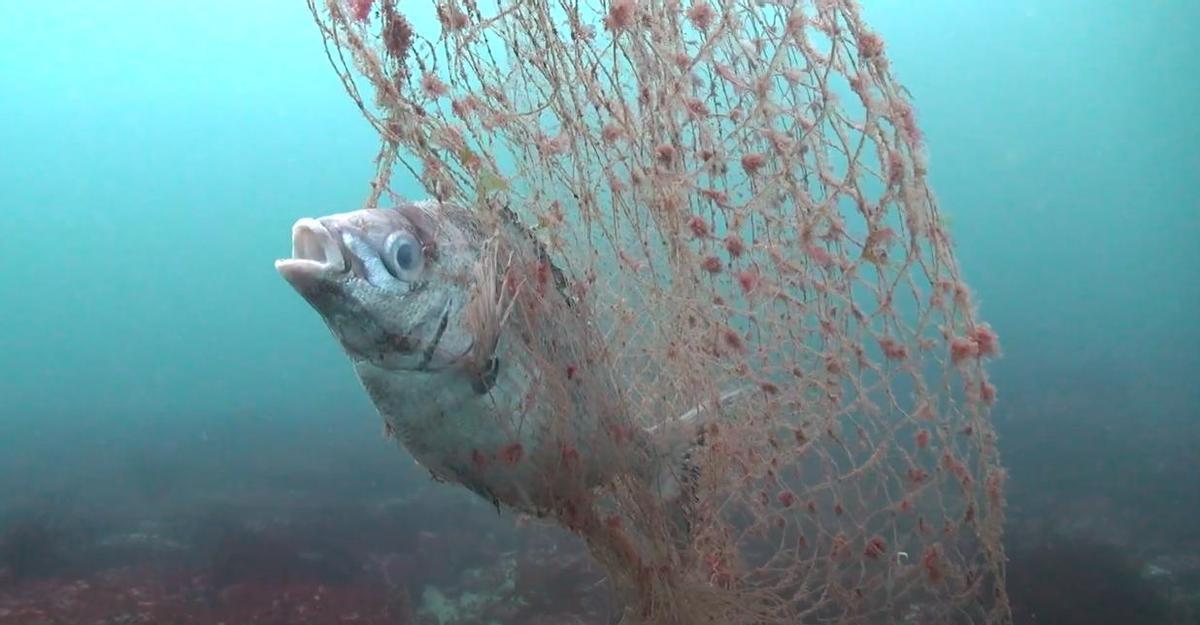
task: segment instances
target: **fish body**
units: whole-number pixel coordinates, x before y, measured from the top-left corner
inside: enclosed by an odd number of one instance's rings
[[[419,202],[298,221],[293,228],[293,256],[276,262],[277,270],[320,314],[344,350],[391,434],[438,479],[459,483],[491,501],[530,514],[560,513],[580,492],[604,484],[623,471],[658,480],[661,455],[648,432],[633,426],[616,378],[606,364],[604,344],[543,248],[512,213],[503,208],[489,228],[469,210],[437,202]]]

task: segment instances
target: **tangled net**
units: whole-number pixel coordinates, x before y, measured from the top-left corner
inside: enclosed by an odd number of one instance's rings
[[[689,443],[676,506],[654,493],[658,486],[629,470],[599,488],[564,485],[564,469],[544,477],[562,496],[551,514],[585,538],[595,558],[607,567],[629,623],[1008,623],[1001,541],[1004,479],[987,410],[996,397],[982,363],[999,352],[995,333],[977,318],[927,181],[921,134],[905,91],[891,76],[882,38],[864,25],[854,0],[503,0],[496,4],[451,0],[404,15],[393,0],[307,0],[345,87],[383,140],[367,206],[379,204],[395,170],[407,170],[437,200],[469,208],[486,228],[510,210],[540,239],[574,305],[538,307],[539,288],[510,293],[503,321],[528,334],[586,327],[598,337],[583,355],[552,340],[526,341],[543,390],[593,383],[593,392],[545,393],[543,415],[560,415],[555,431],[597,427],[567,401],[594,401],[612,430],[632,423],[651,433],[687,424]],[[495,254],[487,266],[501,283],[480,288],[492,297],[517,275],[528,284],[547,283],[544,258],[496,267]],[[631,444],[616,464],[634,466],[656,452]]]

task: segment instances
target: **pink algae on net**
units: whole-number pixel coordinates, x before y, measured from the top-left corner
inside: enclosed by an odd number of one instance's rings
[[[881,350],[886,358],[890,360],[905,360],[908,356],[908,346],[890,337],[882,337],[878,342]]]
[[[997,389],[989,380],[982,380],[979,384],[979,389],[978,396],[980,401],[986,404],[991,405],[995,403],[997,398]]]
[[[921,559],[921,566],[924,568],[927,579],[932,584],[938,584],[942,582],[943,578],[943,569],[942,554],[940,548],[935,544],[927,547],[922,554]]]
[[[868,31],[864,31],[859,33],[857,42],[859,54],[865,59],[872,59],[883,55],[884,46],[882,38],[878,34]]]
[[[737,273],[736,276],[737,283],[743,294],[750,294],[756,290],[760,283],[760,278],[758,273],[752,270],[745,270]]]
[[[444,3],[437,5],[436,11],[438,19],[444,29],[451,31],[458,31],[467,27],[469,23],[469,17],[454,3]]]
[[[427,72],[421,76],[421,87],[423,92],[429,97],[435,99],[442,97],[449,93],[449,89],[443,81],[435,74],[431,72]]]
[[[605,25],[609,30],[618,31],[630,28],[635,22],[637,10],[637,4],[636,0],[613,0],[610,5],[605,21]]]
[[[979,356],[979,346],[972,338],[958,336],[951,339],[949,344],[952,363],[956,365],[960,364],[969,359]]]
[[[746,153],[741,159],[741,165],[743,169],[747,174],[752,176],[758,173],[763,168],[767,161],[767,157],[764,153]]]
[[[742,239],[738,235],[731,233],[724,238],[724,246],[729,255],[734,258],[740,257],[746,250],[745,244]]]
[[[674,161],[676,151],[673,145],[666,144],[662,144],[655,149],[656,158],[661,164],[668,165]]]
[[[365,22],[369,19],[374,0],[350,0],[350,7],[354,19],[359,22]]]
[[[970,335],[972,340],[976,343],[978,352],[980,356],[989,357],[998,355],[999,351],[999,347],[998,336],[988,323],[982,323],[975,326],[971,331]]]
[[[966,336],[956,336],[951,338],[949,345],[952,364],[958,365],[970,359],[992,357],[999,355],[999,345],[998,336],[989,324],[983,323],[971,328]],[[994,388],[990,394],[994,398]]]
[[[613,144],[623,135],[623,131],[619,126],[610,123],[603,126],[601,130],[601,136],[604,142],[608,144]]]
[[[878,534],[868,539],[863,555],[871,559],[878,559],[886,554],[888,549],[886,540]]]
[[[710,4],[704,0],[696,0],[690,6],[687,11],[687,17],[694,27],[701,31],[707,31],[717,16],[716,12]]]

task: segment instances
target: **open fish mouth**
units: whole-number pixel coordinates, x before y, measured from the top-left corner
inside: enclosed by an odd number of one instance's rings
[[[304,218],[297,221],[292,228],[292,257],[275,261],[276,270],[286,279],[293,284],[298,280],[312,279],[320,276],[347,271],[347,265],[337,238],[318,219]]]

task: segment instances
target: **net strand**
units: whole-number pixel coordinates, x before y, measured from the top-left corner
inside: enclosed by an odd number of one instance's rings
[[[892,78],[883,39],[866,26],[853,0],[649,0],[484,2],[448,0],[409,20],[393,0],[308,0],[329,58],[347,92],[381,137],[366,207],[392,197],[392,175],[401,170],[439,201],[467,207],[492,238],[476,277],[478,324],[493,344],[501,330],[520,336],[521,365],[496,385],[501,426],[519,432],[537,422],[539,440],[559,441],[514,460],[543,463],[544,512],[582,536],[609,576],[630,623],[1010,623],[1004,584],[1003,473],[988,412],[996,397],[984,364],[1000,351],[994,331],[978,318],[928,179],[922,136],[907,91]],[[589,453],[618,468],[600,485],[572,472]],[[682,493],[665,501],[660,482],[646,466],[669,471]],[[672,432],[681,437],[685,461],[677,465],[658,439]],[[539,253],[522,254],[514,230],[533,231]]]

